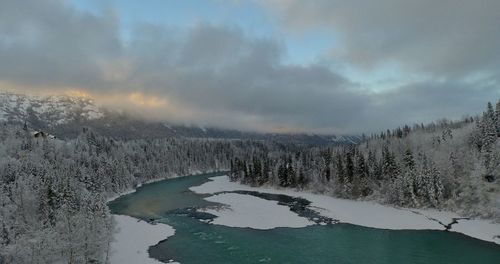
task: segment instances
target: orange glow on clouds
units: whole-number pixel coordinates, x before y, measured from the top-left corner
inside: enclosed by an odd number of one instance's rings
[[[91,98],[92,96],[87,92],[82,90],[72,89],[74,90],[69,90],[63,93],[66,95],[72,97],[87,98]]]
[[[134,92],[129,95],[128,98],[130,102],[138,106],[152,108],[159,108],[167,106],[167,101],[164,99],[158,97],[152,96],[148,96],[138,92]]]

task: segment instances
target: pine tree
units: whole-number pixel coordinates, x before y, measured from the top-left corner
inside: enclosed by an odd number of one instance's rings
[[[234,165],[233,159],[231,159],[230,164],[230,179],[233,180],[234,178],[234,174],[236,173]]]
[[[260,183],[258,184],[262,185],[269,181],[270,167],[270,162],[267,157],[266,159],[265,157],[264,162],[263,171]]]
[[[10,244],[9,232],[8,231],[5,222],[2,222],[2,230],[0,234],[0,245],[1,245],[5,247],[6,245]]]
[[[337,177],[336,175],[337,181],[337,185],[339,186],[343,186],[345,181],[346,176],[344,167],[342,157],[340,153],[336,153],[336,167]]]
[[[447,128],[442,131],[442,140],[445,141],[449,140],[453,138],[452,130],[449,128]]]
[[[385,146],[383,150],[383,154],[382,161],[383,159],[382,169],[382,173],[385,178],[390,180],[394,180],[398,174],[399,170],[396,162],[394,154],[390,152],[388,146]]]
[[[287,179],[286,177],[287,181],[286,187],[296,187],[296,179],[295,170],[293,166],[292,158],[290,157],[289,157],[287,162],[286,169]]]
[[[414,170],[415,168],[415,161],[411,149],[407,148],[406,152],[405,150],[405,155],[403,159],[404,164],[407,170]]]
[[[496,122],[496,113],[494,112],[492,104],[488,101],[487,111],[483,113],[482,119],[480,123],[481,135],[481,150],[483,154],[484,160],[484,164],[487,169],[490,169],[491,165],[492,155],[492,148],[495,143],[497,139]]]
[[[354,176],[354,164],[352,155],[350,151],[349,150],[346,154],[346,174],[345,183],[352,183]]]
[[[368,168],[369,173],[369,177],[374,178],[376,178],[376,170],[377,160],[374,152],[370,149],[368,152],[367,166]]]
[[[263,183],[262,174],[262,166],[261,162],[259,158],[254,156],[253,161],[253,167],[252,180],[252,184],[256,184],[261,185],[262,181]]]
[[[499,99],[496,105],[496,125],[497,137],[500,137],[500,99]]]
[[[357,154],[356,163],[356,172],[355,174],[357,179],[357,183],[356,184],[359,191],[359,195],[364,196],[368,196],[372,191],[370,187],[368,182],[369,176],[369,171],[365,161],[364,155],[360,153]]]
[[[442,203],[444,192],[444,186],[438,170],[435,170],[434,184],[436,192],[435,197],[435,207],[440,207]]]
[[[301,169],[300,167],[299,172],[299,173],[297,181],[297,185],[302,188],[307,184],[307,178],[306,178],[302,167]]]
[[[278,168],[278,175],[279,185],[283,187],[287,187],[288,181],[288,179],[287,170],[284,164],[280,164]]]
[[[496,115],[495,111],[491,102],[488,102],[487,105],[487,109],[485,113],[487,117],[493,120],[495,120],[495,115]]]

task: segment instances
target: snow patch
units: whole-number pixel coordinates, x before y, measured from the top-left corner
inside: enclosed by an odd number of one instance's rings
[[[275,201],[271,201],[248,195],[232,193],[226,193],[204,198],[208,201],[224,204],[229,207],[214,209],[204,209],[203,211],[218,216],[210,223],[232,227],[246,227],[254,229],[271,229],[279,227],[286,227],[299,228],[315,224],[305,218],[301,217],[294,213],[286,206],[280,205]]]
[[[458,221],[458,223],[453,225],[452,226],[450,231],[452,231],[460,233],[483,240],[493,242],[500,245],[500,225],[498,224],[492,223],[488,221],[479,219],[472,219],[470,220],[464,219]]]
[[[114,236],[114,240],[111,244],[110,264],[135,264],[139,263],[144,264],[161,264],[162,262],[149,258],[148,249],[151,245],[154,245],[163,240],[175,234],[175,229],[168,225],[164,224],[160,224],[153,225],[129,216],[119,215],[113,215],[117,225],[118,231]],[[168,262],[171,263],[178,263],[176,262]]]
[[[246,191],[256,191],[264,193],[282,194],[295,197],[301,197],[311,201],[310,208],[317,211],[321,215],[335,219],[341,222],[373,228],[397,230],[407,229],[416,230],[445,230],[444,224],[452,223],[454,218],[461,217],[452,212],[422,209],[413,210],[396,208],[379,204],[369,201],[359,201],[336,198],[328,196],[290,190],[283,190],[266,187],[252,187],[235,182],[231,182],[227,176],[210,177],[210,181],[199,186],[191,187],[190,190],[202,194],[211,194],[220,192],[241,190]],[[458,232],[475,238],[500,244],[500,224],[492,223],[486,220],[474,219],[460,219],[457,223],[452,225],[451,232]]]

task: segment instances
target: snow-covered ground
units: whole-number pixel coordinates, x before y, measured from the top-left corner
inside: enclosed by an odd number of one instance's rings
[[[111,244],[110,264],[158,264],[163,263],[151,258],[150,258],[147,250],[151,246],[175,234],[175,230],[171,226],[164,224],[160,224],[153,225],[129,216],[117,215],[113,215],[117,225],[118,231],[114,236],[114,240]]]
[[[233,227],[249,227],[255,229],[270,229],[283,226],[299,228],[315,224],[305,218],[301,217],[289,210],[288,206],[278,205],[279,202],[262,199],[254,196],[230,193],[212,196],[205,199],[209,201],[228,205],[228,208],[216,209],[205,209],[204,211],[217,216],[211,223]]]
[[[453,225],[450,231],[452,231],[468,235],[469,236],[477,238],[482,240],[491,241],[497,244],[500,244],[500,225],[484,220],[476,219],[474,220],[458,220],[458,223]]]
[[[442,211],[417,209],[419,210],[400,209],[367,201],[358,201],[335,198],[329,196],[289,190],[282,190],[266,187],[252,187],[234,182],[230,182],[228,176],[211,177],[211,181],[189,189],[195,192],[206,194],[228,191],[245,190],[288,195],[295,197],[301,197],[312,202],[311,207],[322,215],[344,222],[367,227],[398,230],[402,229],[425,230],[444,230],[446,225],[453,222],[453,218],[459,218],[456,213]],[[213,213],[223,219],[212,223],[219,224],[226,224],[230,221],[240,221],[234,215],[244,210],[246,219],[246,223],[252,223],[253,227],[262,225],[262,215],[267,214],[271,211],[276,211],[268,216],[276,219],[266,221],[274,223],[278,221],[284,223],[276,226],[286,226],[289,214],[279,215],[280,206],[273,202],[274,209],[267,207],[265,209],[258,206],[248,206],[248,198],[231,196],[226,194],[205,198],[209,200],[230,205],[232,210],[228,209]],[[491,223],[485,220],[473,219],[469,220],[460,220],[452,226],[451,231],[462,233],[475,238],[500,244],[500,224]],[[271,206],[272,202],[266,205]]]

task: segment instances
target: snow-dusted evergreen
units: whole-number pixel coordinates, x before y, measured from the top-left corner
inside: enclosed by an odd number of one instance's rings
[[[231,156],[245,156],[245,150],[262,148],[262,144],[242,141],[173,138],[153,140],[118,141],[100,136],[86,128],[76,140],[66,141],[41,137],[35,138],[28,127],[16,127],[0,125],[0,263],[104,263],[109,256],[109,246],[113,231],[113,225],[105,202],[110,196],[130,189],[140,183],[155,179],[206,171],[228,169]]]
[[[255,153],[250,159],[241,159],[237,157],[231,162],[231,179],[252,185],[267,185],[311,190],[349,199],[370,199],[398,206],[419,208],[428,207],[452,210],[465,215],[492,218],[500,222],[500,100],[494,109],[490,102],[481,117],[465,118],[461,121],[453,122],[444,120],[426,125],[406,126],[371,136],[358,145],[340,147],[300,148],[296,150],[278,150]]]

